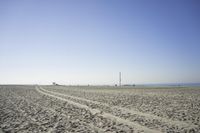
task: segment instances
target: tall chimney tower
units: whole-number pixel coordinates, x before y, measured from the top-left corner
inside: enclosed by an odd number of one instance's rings
[[[119,72],[119,86],[121,86],[121,72]]]

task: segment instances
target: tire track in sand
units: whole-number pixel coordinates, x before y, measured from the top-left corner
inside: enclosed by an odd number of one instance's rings
[[[193,128],[197,128],[197,126],[192,124],[187,123],[182,121],[167,119],[168,118],[161,117],[154,115],[141,112],[133,110],[132,110],[118,106],[110,106],[109,104],[103,103],[96,101],[94,101],[78,97],[65,94],[63,94],[56,92],[51,91],[44,89],[41,87],[40,88],[41,90],[48,93],[55,95],[64,97],[68,97],[68,98],[76,100],[76,99],[82,101],[95,104],[98,105],[102,105],[109,108],[113,110],[121,110],[119,111],[127,114],[137,115],[142,116],[150,120],[151,120],[155,119],[159,121],[165,125],[177,126],[181,129],[182,128],[187,128],[191,129]]]
[[[123,119],[119,117],[112,115],[113,114],[103,112],[97,109],[93,109],[86,105],[81,104],[73,101],[71,100],[66,99],[59,96],[57,96],[51,92],[49,91],[47,91],[40,87],[36,87],[36,89],[38,92],[48,96],[56,98],[60,100],[68,102],[70,104],[72,104],[78,107],[83,108],[88,110],[93,114],[95,114],[101,116],[105,118],[108,118],[119,123],[125,123],[129,126],[132,127],[138,131],[144,131],[146,133],[161,133],[160,131],[148,128],[137,123],[129,121],[130,120]]]

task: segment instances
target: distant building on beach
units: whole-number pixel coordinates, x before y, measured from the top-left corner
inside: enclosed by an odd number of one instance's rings
[[[52,85],[59,85],[55,82],[52,82]]]

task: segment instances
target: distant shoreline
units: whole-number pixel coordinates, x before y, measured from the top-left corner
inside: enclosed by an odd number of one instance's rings
[[[137,84],[137,86],[146,86],[155,87],[153,86],[158,87],[200,87],[200,83],[161,83],[159,84]]]
[[[200,83],[151,83],[147,84],[122,84],[122,87],[132,87],[130,86],[135,87],[200,87]],[[79,84],[70,84],[72,85],[66,84],[60,84],[58,85],[71,86],[115,86],[111,84],[110,85],[108,84],[101,84],[103,85],[99,84],[98,85],[92,84],[87,84],[89,85],[81,84],[83,85]],[[15,86],[19,85],[22,86],[20,85],[25,85],[25,86],[29,85],[33,86],[34,85],[53,85],[51,84],[0,84],[1,85],[17,85]]]

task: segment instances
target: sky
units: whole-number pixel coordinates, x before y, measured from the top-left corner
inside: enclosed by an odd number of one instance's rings
[[[107,84],[113,85],[118,83],[120,71],[122,74],[122,84],[168,83],[200,83],[200,4],[199,0],[106,0],[10,0],[0,0],[0,84],[50,84],[54,82],[61,84],[92,84],[96,85]]]

